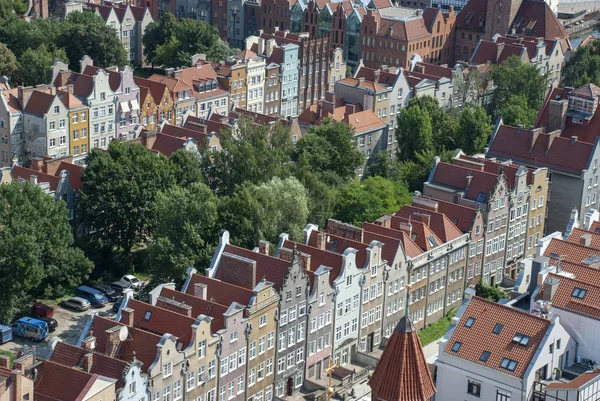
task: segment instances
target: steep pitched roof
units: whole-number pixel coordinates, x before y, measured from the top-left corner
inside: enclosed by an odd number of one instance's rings
[[[408,317],[403,316],[394,330],[370,379],[368,383],[379,401],[428,401],[433,397],[436,391],[416,329]]]
[[[411,206],[405,205],[397,212],[394,215],[398,217],[408,218],[410,217],[415,218],[424,215],[429,216],[429,221],[428,226],[432,229],[436,236],[440,238],[444,243],[455,239],[459,237],[463,234],[459,228],[444,214],[441,212],[436,212],[415,206]]]
[[[388,19],[382,18],[377,35],[383,37],[399,40],[404,40],[409,41],[416,40],[420,38],[424,38],[430,35],[425,24],[425,20],[422,18],[412,18],[400,20],[396,19]]]
[[[585,246],[578,243],[570,242],[555,238],[553,238],[548,245],[543,255],[555,259],[561,259],[565,261],[578,264],[582,264],[582,262],[591,256],[600,258],[600,249]]]
[[[192,307],[192,316],[195,318],[202,314],[213,318],[211,325],[212,332],[215,333],[219,330],[225,328],[225,323],[223,314],[227,312],[228,307],[217,303],[213,301],[206,300],[186,293],[184,293],[163,287],[160,296],[183,303]]]
[[[340,275],[343,263],[343,258],[341,254],[319,249],[314,247],[305,245],[294,241],[287,240],[283,242],[282,247],[289,249],[293,249],[295,248],[300,252],[307,254],[311,256],[310,263],[310,270],[314,272],[322,265],[329,267],[332,269],[330,273],[330,283],[333,285],[335,279],[337,279]],[[357,259],[357,265],[361,267],[358,263],[358,256]]]
[[[499,304],[474,296],[470,301],[446,346],[445,353],[491,368],[515,377],[523,377],[528,367],[550,326],[550,321],[530,314],[515,308]],[[514,342],[517,333],[528,337],[528,342],[524,345]],[[505,359],[516,362],[515,368],[511,370],[501,366]],[[502,326],[498,334],[494,334],[494,328]],[[457,351],[452,351],[456,343],[460,343]],[[482,359],[482,354],[486,351],[490,354]],[[470,325],[466,325],[468,319],[473,319]]]
[[[385,227],[375,224],[364,222],[361,226],[366,232],[370,232],[381,235],[397,239],[401,241],[405,251],[406,255],[411,258],[415,258],[423,253],[423,250],[403,231]]]
[[[579,175],[587,166],[589,158],[594,148],[593,144],[549,135],[544,133],[539,133],[532,148],[531,144],[533,135],[531,131],[501,124],[491,144],[487,155],[510,159],[532,166],[545,167],[551,169]]]
[[[600,233],[594,231],[590,231],[579,228],[574,228],[571,232],[567,240],[569,242],[574,243],[581,244],[581,237],[585,235],[589,235],[591,242],[591,247],[596,249],[600,249]]]
[[[439,162],[436,168],[432,182],[437,184],[441,184],[447,186],[460,190],[466,191],[465,198],[476,201],[481,193],[486,195],[485,199],[483,203],[487,202],[489,196],[493,191],[498,181],[498,175],[487,173],[444,162]],[[471,181],[467,188],[467,176],[472,176]]]
[[[11,112],[21,111],[22,109],[21,105],[18,99],[18,88],[11,88],[13,89],[4,90],[0,91],[1,94],[5,97],[8,107]]]
[[[38,398],[38,394],[42,396],[51,399],[65,401],[76,401],[80,399],[82,395],[89,391],[98,376],[86,373],[80,370],[65,366],[54,362],[46,361],[37,366],[38,378],[34,384],[35,398]]]
[[[92,363],[90,372],[112,378],[117,380],[116,386],[120,389],[123,385],[123,372],[127,365],[127,362],[101,354],[96,352],[92,352]],[[91,351],[59,341],[55,346],[50,357],[50,361],[58,363],[66,366],[78,368],[83,368],[83,358]]]
[[[186,292],[188,294],[194,295],[194,285],[198,283],[205,284],[207,287],[207,299],[212,300],[222,305],[230,305],[234,302],[247,306],[254,295],[254,291],[222,281],[197,274],[193,274],[190,279]]]
[[[354,128],[355,132],[358,134],[371,131],[378,129],[384,128],[387,124],[371,110],[370,109],[344,115],[344,121],[345,121]]]
[[[464,233],[470,232],[473,227],[473,223],[476,217],[477,211],[476,209],[462,205],[456,204],[442,200],[430,197],[424,197],[437,202],[439,212],[443,213]]]
[[[546,2],[539,0],[524,0],[512,24],[512,27],[516,33],[529,35],[530,36],[541,37],[549,39],[559,38],[564,41],[568,41],[568,34],[563,26],[554,14]]]
[[[472,0],[467,2],[465,6],[457,16],[455,24],[456,28],[482,32],[485,32],[485,26],[487,10],[487,0]]]
[[[55,176],[59,177],[61,171],[65,170],[69,172],[69,181],[73,190],[75,191],[79,191],[81,184],[81,177],[83,173],[83,168],[82,166],[62,161],[56,171]]]
[[[82,102],[82,101],[72,94],[69,93],[65,91],[57,91],[57,94],[62,103],[69,109],[73,109],[84,106]]]
[[[588,283],[578,279],[572,279],[560,274],[549,274],[546,279],[551,278],[559,280],[558,287],[552,298],[552,306],[594,319],[600,319],[600,286]],[[573,296],[575,289],[585,290],[585,295],[581,298],[577,298]],[[538,295],[538,299],[542,298],[544,292],[543,287]]]
[[[83,72],[84,75],[93,76],[100,70],[104,70],[109,76],[109,84],[112,90],[115,92],[118,90],[121,83],[121,78],[122,80],[121,74],[111,69],[106,69],[90,65],[87,65]]]
[[[55,95],[38,90],[34,90],[32,93],[30,98],[25,107],[24,112],[33,114],[39,116],[44,116],[49,110],[51,105],[55,99]]]
[[[34,170],[15,165],[12,169],[12,176],[14,180],[22,179],[26,181],[30,182],[32,176],[37,177],[38,183],[46,182],[49,183],[51,191],[55,191],[57,189],[60,179],[59,177]]]
[[[161,102],[166,89],[167,91],[168,89],[167,85],[161,82],[159,82],[134,76],[134,82],[140,87],[146,87],[149,89],[155,104],[159,105]]]
[[[152,147],[152,151],[159,153],[165,156],[169,157],[178,150],[183,148],[186,139],[179,138],[162,133],[156,133],[156,139]]]

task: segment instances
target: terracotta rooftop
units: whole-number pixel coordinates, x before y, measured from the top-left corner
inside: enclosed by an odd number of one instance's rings
[[[588,283],[578,279],[572,279],[560,274],[548,274],[546,281],[550,278],[556,279],[560,282],[552,299],[552,306],[558,308],[595,319],[600,319],[600,286]],[[584,289],[585,295],[577,297],[573,295],[576,289],[580,291]],[[543,286],[536,299],[542,299],[544,292]]]
[[[555,259],[561,259],[565,261],[578,264],[582,264],[582,262],[591,256],[600,258],[600,249],[591,248],[577,243],[570,242],[555,238],[553,238],[550,242],[543,255]]]
[[[412,221],[416,220],[420,220],[423,215],[427,216],[426,220],[430,220],[427,224],[439,239],[444,242],[444,243],[455,239],[459,237],[463,234],[459,228],[444,214],[441,212],[437,212],[418,207],[419,206],[407,206],[402,207],[399,211],[394,214],[398,217],[408,218],[410,217]]]
[[[294,246],[300,252],[310,255],[310,271],[316,272],[321,265],[326,266],[331,268],[330,277],[330,283],[333,285],[334,280],[338,278],[342,270],[343,258],[341,254],[319,249],[315,247],[305,245],[301,243],[288,240],[283,242],[282,247],[289,249],[294,249]],[[357,256],[357,266],[362,269],[362,266],[358,264],[358,254]]]
[[[32,114],[39,116],[44,116],[49,110],[51,105],[55,99],[55,95],[50,94],[43,91],[37,90],[33,90],[30,98],[25,107],[24,112]]]
[[[363,110],[349,115],[345,114],[343,120],[353,127],[356,133],[362,133],[384,128],[388,125],[371,110]]]
[[[193,274],[190,279],[186,292],[188,294],[194,294],[194,285],[197,283],[205,284],[207,287],[207,298],[222,305],[231,305],[231,303],[236,302],[242,305],[248,306],[254,294],[254,292],[245,288],[231,284],[222,281],[197,274]]]
[[[538,349],[550,326],[550,321],[530,314],[515,308],[498,304],[478,297],[473,297],[470,301],[446,346],[445,353],[491,368],[512,376],[523,377],[531,361]],[[515,337],[520,334],[525,339],[520,343],[515,343]]]
[[[533,133],[529,130],[521,129],[501,124],[490,145],[488,155],[503,158],[511,159],[516,162],[538,167],[547,167],[551,169],[573,174],[580,175],[582,170],[587,168],[588,159],[595,145],[579,141],[555,136],[540,132],[531,147]]]
[[[366,261],[366,251],[370,243],[359,242],[329,233],[326,233],[325,250],[342,255],[346,249],[351,248],[357,250],[356,261],[358,268],[364,268]],[[307,245],[317,248],[318,247],[317,240],[317,232],[313,232],[310,237]],[[311,266],[311,270],[317,270],[319,266]]]
[[[185,127],[179,127],[174,125],[168,124],[164,124],[160,132],[170,136],[184,139],[191,138],[195,140],[200,148],[207,146],[207,136],[205,133],[206,129],[202,130],[197,127],[199,129],[192,129]]]
[[[109,377],[117,380],[116,387],[120,389],[123,385],[123,374],[128,362],[110,357],[96,352],[92,352],[92,363],[90,373]],[[90,351],[58,340],[49,360],[67,366],[82,369],[84,368],[83,359]]]
[[[419,18],[413,18],[402,20],[382,18],[379,27],[377,34],[377,36],[399,40],[408,41],[418,40],[419,39],[428,37],[430,34],[425,24],[425,20],[421,17]]]
[[[377,399],[388,401],[429,401],[435,395],[436,391],[420,341],[417,330],[407,316],[403,316],[394,330],[368,383]]]
[[[541,0],[524,0],[512,24],[512,28],[518,34],[523,34],[531,36],[541,37],[549,39],[560,38],[564,43],[563,51],[566,50],[568,39],[568,34],[563,26],[551,10],[547,3]]]
[[[156,82],[165,84],[171,93],[175,93],[187,90],[192,91],[192,87],[191,83],[187,83],[182,80],[157,74],[154,74],[148,78],[148,80]]]
[[[386,91],[387,89],[386,87],[375,82],[367,80],[361,80],[357,78],[349,77],[343,79],[335,82],[337,83],[345,85],[359,88],[373,91],[375,92]]]
[[[169,157],[178,150],[183,149],[185,141],[185,139],[180,138],[169,135],[162,133],[156,133],[156,139],[151,150],[155,152],[159,153],[167,157]]]
[[[447,186],[465,192],[465,198],[472,200],[476,200],[481,203],[487,203],[489,196],[493,191],[498,181],[498,175],[487,173],[444,162],[440,162],[435,168],[435,172],[433,178],[432,183]],[[472,175],[471,183],[467,186],[467,177]],[[480,194],[486,195],[482,198]]]
[[[61,171],[65,170],[69,172],[69,181],[73,190],[75,191],[79,191],[81,184],[81,177],[83,173],[83,168],[82,166],[62,161],[56,171],[55,176],[59,177]]]
[[[200,315],[204,315],[213,318],[211,324],[211,330],[214,334],[219,330],[226,328],[223,314],[226,313],[229,305],[226,306],[212,301],[203,299],[189,294],[163,287],[161,291],[160,296],[183,303],[192,307],[192,318],[196,319]]]
[[[89,391],[94,383],[97,379],[98,375],[86,373],[80,370],[65,366],[54,362],[46,361],[37,366],[38,378],[34,384],[34,388],[35,398],[38,399],[38,394],[49,399],[65,401],[78,401]]]
[[[159,82],[147,79],[140,78],[134,76],[134,81],[137,85],[141,87],[143,86],[148,88],[153,98],[155,104],[159,105],[161,102],[165,92],[168,88],[166,84]]]
[[[4,97],[7,103],[8,107],[11,112],[15,112],[23,110],[22,109],[21,105],[18,99],[18,88],[12,88],[12,89],[0,91],[0,92]]]
[[[591,243],[591,247],[596,249],[600,249],[600,233],[595,231],[590,231],[579,228],[574,228],[566,241],[573,243],[582,244],[582,236],[589,235]]]
[[[600,375],[600,371],[596,370],[590,372],[586,372],[582,374],[576,378],[567,383],[557,382],[551,383],[546,386],[546,389],[566,389],[564,390],[578,389],[582,388],[586,384],[597,379]]]
[[[480,32],[485,32],[485,27],[487,8],[487,0],[471,0],[473,1],[468,1],[464,8],[457,15],[455,25],[457,28]]]
[[[69,93],[65,91],[57,91],[57,94],[62,103],[64,104],[66,108],[70,109],[74,109],[80,107],[84,107],[84,105],[81,100],[72,94]]]
[[[12,174],[13,180],[17,180],[22,179],[28,182],[31,182],[31,177],[33,176],[37,177],[38,183],[48,182],[51,190],[56,192],[60,178],[56,176],[44,173],[43,172],[30,169],[15,165],[12,169]]]
[[[477,211],[476,209],[461,205],[456,204],[442,200],[429,197],[423,197],[437,202],[438,211],[445,214],[464,234],[472,230],[474,221],[476,217]]]
[[[398,230],[384,227],[380,225],[365,222],[360,226],[367,232],[371,232],[376,234],[385,236],[393,238],[400,240],[404,248],[405,253],[409,258],[413,258],[417,257],[423,253],[423,250],[403,231]]]

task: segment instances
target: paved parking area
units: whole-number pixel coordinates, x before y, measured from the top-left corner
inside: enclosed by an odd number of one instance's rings
[[[109,318],[114,318],[115,314],[111,311],[114,304],[110,303],[103,308],[93,308],[85,312],[77,312],[66,309],[60,306],[55,306],[53,318],[57,320],[58,326],[56,330],[48,336],[48,338],[41,342],[33,342],[27,339],[14,336],[12,341],[5,344],[0,345],[0,349],[17,353],[27,347],[36,347],[38,355],[43,358],[47,356],[50,349],[49,345],[51,340],[56,337],[67,343],[75,344],[79,338],[89,315],[94,314]]]

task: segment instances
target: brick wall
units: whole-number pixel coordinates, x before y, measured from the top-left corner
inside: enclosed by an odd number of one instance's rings
[[[220,279],[226,282],[249,289],[253,289],[256,285],[256,261],[252,260],[225,252],[221,257],[220,266],[218,270],[218,274]]]
[[[363,242],[363,238],[364,232],[362,228],[356,227],[350,224],[344,223],[333,219],[329,219],[326,228],[326,232],[330,234],[345,238],[360,242]]]

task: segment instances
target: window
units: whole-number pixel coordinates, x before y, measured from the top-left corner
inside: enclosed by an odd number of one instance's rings
[[[483,351],[480,357],[480,361],[485,362],[487,362],[491,354],[489,351]]]
[[[465,327],[470,328],[474,324],[475,320],[475,318],[469,317],[465,323]]]
[[[216,373],[216,362],[217,361],[213,360],[209,362],[208,367],[208,379],[211,379],[215,377]]]
[[[202,358],[206,356],[206,340],[202,340],[204,341],[199,342],[198,347],[198,358]]]
[[[499,323],[497,323],[494,328],[493,331],[494,334],[499,335],[504,327],[503,324]]]
[[[287,324],[287,311],[283,311],[282,313],[281,311],[280,322],[280,326]]]
[[[511,393],[506,391],[501,390],[497,390],[496,401],[510,401],[511,399]]]
[[[170,401],[171,397],[171,387],[169,386],[163,389],[163,395],[162,400],[165,401]]]
[[[470,380],[469,379],[468,384],[467,393],[475,396],[480,397],[481,393],[481,383]]]
[[[129,391],[131,394],[135,394],[136,392],[136,383],[135,380],[132,384],[131,382],[129,386]],[[192,377],[195,377],[194,373],[192,373]],[[28,397],[27,398],[28,400]]]
[[[182,386],[181,380],[179,380],[174,383],[173,384],[173,399],[176,400],[181,399],[182,397],[182,390],[181,386]]]
[[[270,332],[269,334],[268,332],[267,347],[269,350],[273,348],[274,346],[274,332]]]
[[[510,371],[514,371],[517,365],[517,362],[513,360],[506,358],[504,358],[501,363],[500,366],[500,367]]]
[[[265,336],[261,336],[259,340],[259,355],[262,355],[266,350],[266,338]]]
[[[172,374],[172,362],[168,362],[163,365],[163,377],[166,378],[171,376]]]
[[[238,366],[242,366],[245,365],[246,357],[246,348],[243,348],[238,351]]]
[[[587,290],[579,288],[575,288],[572,293],[572,297],[578,298],[583,300],[587,292]]]
[[[239,376],[237,380],[237,393],[238,395],[243,393],[244,391],[244,375],[240,376]]]
[[[251,343],[249,349],[249,359],[251,360],[255,358],[256,356],[256,343],[255,341]]]
[[[60,110],[60,107],[59,106],[55,106],[54,109],[54,114],[59,114]]]
[[[451,351],[452,350],[454,352],[458,352],[460,350],[462,343],[458,341],[456,341],[452,347]]]
[[[527,346],[531,337],[524,335],[520,333],[516,333],[515,337],[513,338],[512,342],[523,346]]]
[[[228,357],[224,357],[221,362],[220,375],[221,377],[225,376],[228,372],[229,364],[229,359]]]
[[[259,322],[259,327],[264,327],[266,325],[267,321],[267,315],[264,315],[260,317]]]
[[[238,335],[237,331],[233,331],[235,332],[230,333],[230,343],[233,342],[237,341],[238,337]]]

